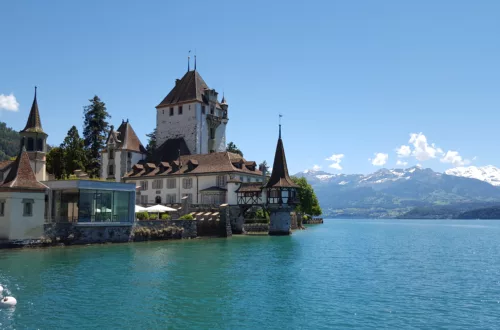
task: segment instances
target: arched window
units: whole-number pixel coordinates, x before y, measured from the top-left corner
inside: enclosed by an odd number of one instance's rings
[[[34,139],[32,137],[28,137],[27,150],[28,151],[34,151]]]
[[[161,196],[156,196],[155,201],[156,204],[161,204]]]
[[[44,139],[41,138],[37,139],[37,151],[43,151],[43,140]]]

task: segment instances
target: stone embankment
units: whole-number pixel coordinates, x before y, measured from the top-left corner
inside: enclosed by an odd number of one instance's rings
[[[323,222],[323,218],[312,218],[310,219],[304,219],[302,220],[302,224],[322,224]]]

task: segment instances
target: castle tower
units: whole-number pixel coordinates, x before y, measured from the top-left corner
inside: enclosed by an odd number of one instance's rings
[[[35,86],[35,95],[29,116],[25,128],[20,132],[21,144],[21,148],[25,148],[30,160],[30,164],[35,176],[38,181],[46,181],[48,178],[46,170],[46,153],[47,151],[46,142],[48,135],[43,131],[37,102],[37,89]]]
[[[285,153],[283,143],[281,137],[281,124],[279,127],[279,137],[275,154],[271,177],[265,187],[266,191],[267,199],[266,203],[270,211],[270,216],[269,235],[291,235],[291,213],[297,204],[297,190],[299,187],[291,179],[288,172]]]
[[[221,152],[226,150],[226,127],[228,120],[228,106],[224,99],[220,104],[218,100],[218,94],[214,89],[210,89],[196,69],[186,73],[181,79],[177,79],[173,88],[157,107],[157,145],[160,146],[170,140],[169,145],[186,145],[191,154],[204,154],[212,152]]]

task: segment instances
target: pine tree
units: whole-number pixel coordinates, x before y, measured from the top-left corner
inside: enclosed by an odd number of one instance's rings
[[[157,132],[156,127],[151,133],[146,135],[148,138],[148,143],[146,147],[147,155],[146,159],[149,161],[151,161],[153,160],[153,156],[157,147],[157,140],[156,136]]]
[[[80,138],[78,130],[75,126],[72,126],[68,132],[66,137],[60,147],[63,151],[64,162],[65,172],[69,175],[73,174],[75,170],[82,169],[80,170],[85,170],[85,165],[87,161],[86,153],[84,149],[84,141]]]
[[[84,139],[84,145],[87,155],[87,165],[86,163],[87,172],[90,177],[98,177],[100,172],[101,151],[104,147],[109,129],[109,123],[105,120],[110,117],[106,109],[105,103],[101,101],[98,96],[94,96],[94,98],[89,100],[91,104],[84,107],[84,129],[83,133]]]

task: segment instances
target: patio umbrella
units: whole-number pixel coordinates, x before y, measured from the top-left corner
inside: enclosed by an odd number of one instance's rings
[[[146,211],[146,208],[138,205],[135,205],[135,213]]]
[[[159,217],[159,213],[160,213],[176,211],[178,210],[169,207],[158,204],[147,208],[146,207],[146,211],[150,213],[158,213],[158,219]]]

